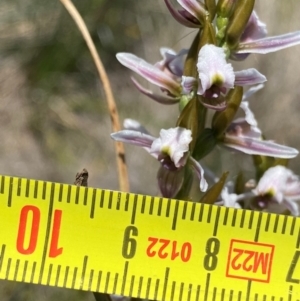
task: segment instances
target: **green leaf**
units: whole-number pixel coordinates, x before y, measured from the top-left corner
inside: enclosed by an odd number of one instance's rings
[[[235,184],[234,192],[237,194],[241,194],[244,193],[245,181],[244,175],[242,171],[240,171],[236,179]]]
[[[217,139],[215,137],[213,130],[209,128],[205,128],[199,136],[196,143],[194,151],[192,156],[198,161],[204,157],[208,154],[213,150],[217,143]]]
[[[189,50],[187,57],[185,61],[183,74],[186,76],[191,76],[195,78],[197,78],[198,73],[197,70],[197,66],[196,68],[198,57],[198,52],[199,52],[198,48],[200,40],[201,30],[199,30],[199,31],[195,37],[193,42]]]
[[[231,89],[226,97],[227,99],[227,106],[225,110],[220,112],[216,112],[213,117],[212,122],[212,129],[214,130],[216,138],[221,138],[228,127],[231,123],[234,118],[242,100],[243,94],[243,87],[236,86],[234,89]]]
[[[209,188],[202,198],[201,197],[200,203],[210,204],[214,204],[217,200],[226,182],[227,177],[229,173],[230,172],[225,172],[221,177],[218,182],[214,184],[211,188]]]
[[[177,126],[185,128],[191,130],[193,139],[189,146],[190,148],[190,152],[192,153],[193,152],[196,141],[198,134],[198,126],[199,106],[199,102],[196,96],[195,95],[188,103],[184,108],[179,117],[176,124]]]
[[[202,105],[204,104],[200,103],[199,99],[200,95],[198,95],[199,108],[198,121],[198,133],[200,133],[204,130],[206,122],[207,114],[207,108]]]

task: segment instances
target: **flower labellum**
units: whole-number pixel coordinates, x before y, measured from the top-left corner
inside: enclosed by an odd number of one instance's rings
[[[295,175],[292,171],[287,168],[283,166],[278,165],[267,170],[259,181],[256,187],[253,191],[257,197],[256,201],[256,205],[262,208],[268,209],[268,211],[276,212],[280,213],[280,209],[281,210],[285,208],[289,210],[294,216],[299,216],[299,209],[298,205],[295,201],[300,201],[300,182],[299,177]]]
[[[154,140],[151,146],[150,153],[155,155],[160,160],[162,164],[166,163],[166,167],[168,168],[169,158],[176,168],[180,168],[186,164],[187,156],[186,156],[189,149],[189,145],[192,140],[191,131],[180,127],[173,128],[166,130],[162,129],[160,132],[160,137]]]
[[[226,57],[225,53],[223,49],[210,44],[207,44],[201,48],[199,53],[197,67],[199,75],[200,80],[198,88],[198,95],[210,96],[210,98],[217,98],[221,93],[226,93],[226,89],[232,89],[234,85],[235,77],[232,65],[226,62]]]
[[[228,89],[232,89],[236,86],[245,86],[257,84],[260,84],[266,81],[266,77],[253,68],[234,72],[231,64],[227,63],[224,49],[211,44],[207,44],[200,49],[197,65],[199,76],[198,94],[210,99],[222,99],[222,94],[226,96]]]

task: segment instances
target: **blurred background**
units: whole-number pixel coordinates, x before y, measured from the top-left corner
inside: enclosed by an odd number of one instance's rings
[[[113,144],[110,138],[111,126],[103,90],[89,52],[76,26],[58,0],[53,1],[39,0],[1,0],[0,5],[0,160],[0,174],[25,177],[73,184],[76,172],[85,168],[90,172],[89,186],[110,189],[118,189],[118,181]],[[132,118],[141,121],[153,135],[157,135],[160,129],[174,126],[178,113],[177,106],[162,106],[141,95],[133,86],[130,80],[131,72],[116,61],[115,56],[117,52],[132,52],[152,63],[160,60],[159,47],[166,46],[178,50],[189,47],[196,31],[181,26],[171,17],[162,0],[76,0],[75,4],[84,18],[108,73],[118,106],[121,120]],[[299,120],[300,104],[300,45],[283,51],[266,55],[251,55],[246,61],[235,65],[238,71],[246,67],[255,67],[269,79],[264,88],[251,99],[251,105],[262,129],[267,138],[300,149],[300,124]],[[259,0],[255,6],[261,20],[267,23],[270,36],[300,30],[300,2],[296,0],[283,1],[279,0]],[[94,300],[90,293],[0,281],[0,301],[53,300]],[[126,157],[130,178],[131,192],[157,195],[156,175],[159,164],[141,149],[126,145]],[[206,164],[222,170],[229,164],[207,157]],[[290,166],[296,173],[300,174],[300,157],[291,161]],[[233,158],[231,154],[225,154],[228,163]]]

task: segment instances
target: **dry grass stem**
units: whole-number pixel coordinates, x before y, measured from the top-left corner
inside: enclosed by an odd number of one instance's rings
[[[105,94],[112,123],[112,128],[114,132],[119,131],[121,128],[117,109],[108,77],[104,67],[98,54],[95,46],[92,40],[84,21],[79,13],[76,8],[70,0],[60,0],[67,10],[75,22],[79,29],[83,37],[86,42],[91,54],[102,82]],[[116,158],[118,169],[119,180],[119,184],[120,190],[125,191],[129,191],[129,186],[127,168],[125,161],[125,153],[123,143],[119,142],[115,142]]]

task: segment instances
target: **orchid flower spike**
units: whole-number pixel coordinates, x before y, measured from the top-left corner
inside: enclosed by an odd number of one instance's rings
[[[199,180],[199,186],[201,191],[206,191],[207,187],[207,183],[204,177],[204,171],[200,164],[193,158],[189,155],[189,145],[192,140],[191,131],[181,127],[175,127],[177,128],[163,129],[160,132],[160,136],[156,138],[144,132],[140,132],[136,130],[124,130],[111,134],[111,137],[115,140],[143,147],[146,151],[161,163],[161,168],[158,173],[158,183],[161,191],[164,197],[175,197],[183,184],[184,176],[184,169],[186,166],[192,169],[196,174]],[[135,128],[138,125],[134,125]]]
[[[230,56],[232,59],[241,60],[245,59],[249,54],[254,53],[265,54],[273,52],[287,48],[293,46],[300,44],[300,31],[290,33],[277,36],[270,37],[266,37],[267,33],[266,25],[260,21],[255,11],[253,11],[244,32],[241,37],[240,41],[236,49],[231,50],[231,54]]]
[[[257,122],[252,111],[250,110],[248,101],[242,101],[240,108],[244,111],[246,117],[235,119],[226,131],[221,145],[236,151],[242,152],[251,155],[258,155],[289,159],[297,156],[299,152],[295,149],[290,147],[278,144],[272,141],[262,140],[262,135],[261,131],[258,127]]]
[[[270,212],[281,213],[286,209],[290,211],[292,215],[299,216],[299,205],[295,202],[300,201],[300,182],[299,177],[295,175],[292,171],[287,168],[279,165],[268,169],[261,178],[253,192],[257,196],[252,202],[253,208]]]
[[[183,71],[183,57],[186,53],[186,50],[182,50],[177,54],[172,49],[166,48],[162,48],[161,53],[164,59],[152,65],[144,60],[130,53],[118,53],[116,56],[120,63],[127,67],[138,74],[143,77],[151,83],[160,87],[165,94],[159,94],[155,93],[151,90],[148,90],[133,78],[132,81],[138,90],[145,95],[158,102],[164,104],[173,104],[179,102],[181,95],[181,78]]]
[[[253,68],[240,71],[234,72],[231,64],[226,62],[226,55],[224,49],[211,44],[206,44],[201,49],[199,53],[197,66],[199,77],[198,94],[210,99],[217,99],[223,95],[226,95],[227,91],[235,86],[242,86],[258,84],[265,82],[266,81],[266,77]]]

